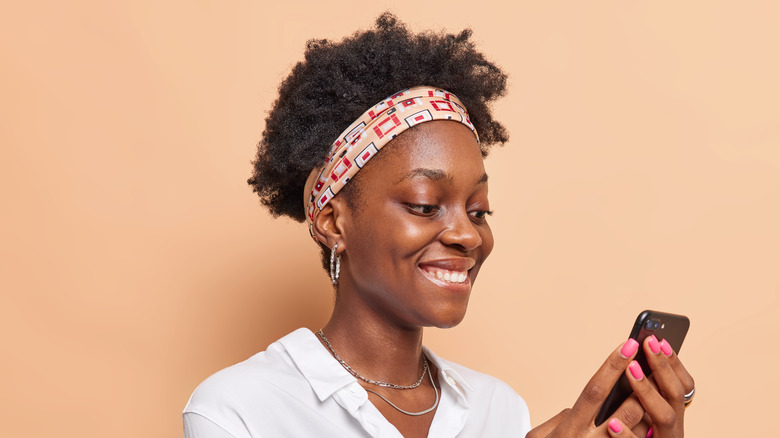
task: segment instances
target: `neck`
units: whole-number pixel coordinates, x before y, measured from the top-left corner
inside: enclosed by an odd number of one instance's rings
[[[348,305],[341,293],[330,320],[322,329],[335,352],[358,373],[367,378],[402,385],[411,384],[418,380],[422,367],[422,339],[423,329],[419,327],[402,327],[367,311],[362,306]]]

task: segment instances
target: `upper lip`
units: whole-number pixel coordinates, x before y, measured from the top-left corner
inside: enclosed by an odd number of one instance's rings
[[[468,271],[476,265],[476,260],[472,258],[445,258],[447,259],[442,259],[420,262],[419,266],[428,266],[451,271]]]

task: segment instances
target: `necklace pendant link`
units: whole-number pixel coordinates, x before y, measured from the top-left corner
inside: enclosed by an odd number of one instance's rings
[[[421,383],[426,374],[427,374],[435,393],[435,400],[432,406],[422,411],[416,412],[407,411],[400,408],[378,392],[365,388],[365,390],[377,396],[395,409],[404,414],[411,416],[420,416],[428,413],[436,409],[440,400],[440,396],[428,364],[427,358],[423,354],[423,371],[418,381],[411,385],[399,385],[391,383],[369,379],[361,375],[347,364],[335,351],[332,347],[324,332],[320,329],[317,333],[333,356],[351,375],[372,385],[394,389],[413,389],[418,387]]]
[[[368,383],[377,386],[395,389],[413,389],[419,387],[429,368],[427,359],[423,354],[423,370],[418,380],[414,383],[410,385],[400,385],[387,382],[372,380],[361,375],[350,366],[336,353],[321,328],[317,333],[317,334],[325,344],[330,352],[347,371],[355,377]]]

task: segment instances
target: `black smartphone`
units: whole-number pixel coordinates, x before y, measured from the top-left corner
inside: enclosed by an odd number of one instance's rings
[[[629,337],[638,341],[640,345],[639,350],[635,358],[640,364],[646,376],[650,376],[651,372],[642,345],[645,338],[653,334],[660,340],[665,338],[674,351],[679,354],[680,348],[691,324],[686,316],[649,310],[645,310],[638,315]],[[598,413],[595,420],[596,427],[606,421],[633,392],[628,380],[624,373],[620,378],[611,391]]]

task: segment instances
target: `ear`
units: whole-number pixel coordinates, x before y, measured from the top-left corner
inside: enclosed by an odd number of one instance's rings
[[[346,203],[343,199],[337,197],[330,200],[323,208],[313,223],[313,229],[314,235],[317,240],[328,248],[332,248],[334,244],[338,244],[341,253],[345,248],[345,243],[344,232],[349,222],[351,215]]]

